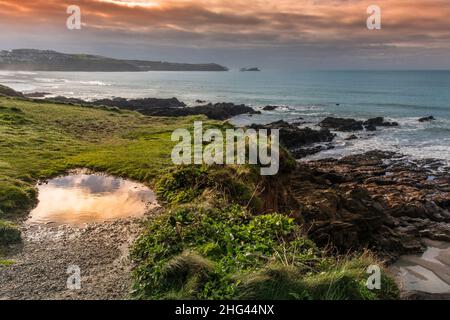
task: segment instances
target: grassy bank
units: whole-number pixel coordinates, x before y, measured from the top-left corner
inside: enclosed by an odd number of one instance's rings
[[[370,291],[365,287],[366,267],[377,262],[370,254],[356,254],[345,257],[333,257],[304,237],[301,227],[287,212],[268,212],[264,209],[265,198],[255,192],[261,182],[257,168],[249,166],[205,167],[172,167],[170,157],[173,144],[170,140],[171,132],[178,128],[192,128],[193,121],[201,119],[217,126],[221,124],[198,117],[170,118],[145,117],[137,113],[111,108],[92,108],[21,100],[16,98],[0,97],[0,216],[5,242],[16,241],[17,230],[9,221],[25,215],[36,203],[36,181],[57,175],[71,168],[85,167],[119,176],[131,178],[153,186],[167,209],[164,213],[149,220],[146,230],[134,246],[132,259],[136,262],[134,296],[143,299],[189,298],[198,299],[244,298],[249,299],[375,299],[396,297],[396,289],[392,281],[384,276],[382,290]]]
[[[39,179],[49,178],[72,168],[84,167],[138,180],[149,184],[158,172],[170,164],[170,153],[172,146],[170,139],[171,132],[177,128],[189,128],[197,117],[189,118],[149,118],[133,112],[124,111],[114,108],[92,108],[46,103],[32,102],[14,98],[0,97],[0,223],[6,226],[5,220],[15,220],[25,215],[36,203],[37,197],[35,185]],[[0,240],[4,244],[11,243],[2,238],[11,239],[12,225],[8,223],[8,228],[2,226]]]
[[[36,198],[34,186],[38,179],[50,177],[71,168],[86,167],[146,182],[150,182],[158,171],[170,164],[170,153],[172,146],[170,139],[171,132],[176,128],[191,127],[194,118],[148,118],[133,112],[123,111],[113,108],[109,109],[89,108],[55,104],[30,102],[8,98],[0,98],[0,146],[1,150],[0,167],[0,217],[25,213],[34,205]]]
[[[263,201],[253,192],[258,180],[257,169],[249,167],[177,167],[161,176],[156,183],[159,198],[166,202],[167,209],[165,213],[150,220],[146,231],[134,246],[133,257],[139,264],[135,272],[135,296],[144,299],[359,299],[395,299],[398,293],[394,282],[386,276],[382,276],[383,289],[371,291],[366,286],[368,267],[379,263],[374,256],[367,252],[335,257],[320,249],[304,236],[302,228],[289,213],[263,213],[260,208]]]

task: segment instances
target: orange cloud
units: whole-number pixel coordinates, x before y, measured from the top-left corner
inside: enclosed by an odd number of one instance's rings
[[[112,43],[142,43],[183,46],[197,48],[214,48],[303,47],[313,52],[315,48],[326,48],[330,50],[360,52],[373,51],[373,48],[397,48],[400,52],[414,48],[430,50],[447,50],[450,46],[450,0],[379,0],[375,2],[382,8],[382,31],[370,31],[366,29],[367,8],[374,0],[172,0],[37,0],[0,0],[0,26],[20,36],[37,37],[41,34],[53,34],[57,37],[67,36],[65,22],[67,18],[66,9],[68,5],[75,4],[81,6],[83,27],[76,39],[90,37],[99,42]]]

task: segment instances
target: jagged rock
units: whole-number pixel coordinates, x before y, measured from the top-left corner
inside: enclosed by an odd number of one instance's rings
[[[396,122],[391,122],[385,121],[383,117],[377,117],[369,119],[363,123],[365,125],[363,126],[367,126],[380,127],[378,126],[389,127],[397,126],[400,125]]]
[[[256,111],[252,108],[248,106],[244,105],[236,105],[232,103],[221,103],[211,104],[189,108],[182,109],[187,112],[188,115],[193,115],[202,114],[207,116],[208,118],[218,120],[226,120],[238,115],[247,114],[260,114],[260,112]]]
[[[269,105],[267,106],[266,106],[262,109],[265,111],[272,111],[278,108],[280,106]]]
[[[339,160],[333,159],[326,159],[300,164],[293,174],[291,192],[298,203],[298,210],[305,228],[312,239],[325,246],[330,245],[344,251],[351,249],[368,247],[377,252],[389,261],[393,261],[401,255],[421,252],[425,247],[424,238],[443,241],[450,241],[450,187],[449,169],[441,166],[439,172],[430,167],[436,160],[423,160],[413,161],[393,152],[373,151],[364,154],[345,157]],[[432,173],[435,179],[428,179]]]
[[[351,135],[349,136],[344,140],[350,141],[351,140],[355,140],[359,138],[355,135]]]
[[[420,122],[427,122],[435,120],[434,116],[426,116],[428,117],[423,117],[417,120]]]
[[[300,159],[309,156],[309,155],[313,155],[323,151],[333,149],[334,147],[335,146],[327,145],[328,146],[318,145],[320,146],[316,146],[308,148],[302,148],[291,150],[291,153],[295,159]]]
[[[48,95],[51,95],[51,93],[45,92],[31,92],[33,93],[28,93],[24,94],[25,97],[30,98],[44,98]]]
[[[211,104],[193,107],[188,107],[182,102],[175,98],[165,99],[152,98],[132,99],[128,99],[117,97],[113,99],[103,99],[91,101],[85,101],[81,99],[69,98],[60,96],[46,99],[46,100],[55,102],[87,105],[114,107],[136,111],[145,115],[152,116],[162,116],[175,117],[195,115],[204,115],[211,119],[220,120],[225,120],[238,115],[245,114],[256,114],[260,113],[252,108],[244,105],[236,105],[232,103],[221,103]]]
[[[282,120],[266,125],[252,125],[251,128],[256,129],[280,129],[280,142],[294,154],[294,156],[301,157],[322,151],[323,149],[320,147],[302,149],[306,146],[310,146],[315,143],[326,142],[331,142],[334,138],[336,136],[326,129],[320,130],[314,130],[310,128],[299,128]]]
[[[364,129],[364,128],[368,131],[376,131],[378,126],[389,127],[397,126],[400,125],[396,122],[389,122],[385,121],[383,117],[378,117],[369,119],[365,121],[359,121],[354,119],[346,118],[342,118],[328,117],[318,124],[322,127],[338,131],[342,131],[346,132],[351,131],[359,131]]]
[[[358,121],[354,119],[342,118],[328,117],[318,124],[323,128],[329,129],[333,129],[337,131],[356,131],[363,130],[363,123],[362,121]]]

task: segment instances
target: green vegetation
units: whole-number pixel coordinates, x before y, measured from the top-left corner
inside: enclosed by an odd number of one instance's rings
[[[22,100],[0,97],[0,218],[26,213],[34,206],[36,199],[36,191],[34,187],[38,179],[51,177],[72,168],[85,167],[150,183],[157,173],[171,164],[170,153],[173,145],[170,141],[171,132],[177,128],[190,128],[195,119],[204,119],[200,117],[174,118],[149,118],[133,112],[119,110],[115,108],[92,108],[46,103],[31,102]]]
[[[256,171],[247,166],[182,166],[175,169],[171,169],[162,174],[155,184],[155,189],[159,198],[170,204],[175,204],[186,203],[194,201],[202,195],[201,202],[205,202],[205,198],[217,197],[226,201],[234,201],[242,205],[250,205],[254,208],[259,208],[261,200],[253,195],[257,182],[258,177]]]
[[[341,258],[331,257],[316,247],[314,243],[304,237],[300,226],[285,214],[271,214],[255,215],[241,204],[241,195],[250,195],[253,174],[251,169],[241,176],[232,169],[218,168],[180,167],[162,176],[156,183],[159,197],[168,201],[169,209],[163,214],[150,220],[146,232],[136,243],[132,257],[139,265],[135,272],[135,296],[144,299],[381,299],[396,298],[398,294],[394,283],[384,275],[384,289],[370,292],[366,287],[367,276],[365,272],[368,266],[377,263],[368,253]],[[220,172],[221,179],[212,178],[211,170]],[[234,178],[237,188],[228,182]],[[246,186],[240,181],[249,181]]]
[[[0,267],[5,266],[9,266],[14,264],[14,261],[10,260],[1,260],[0,258]]]
[[[0,240],[4,245],[20,240],[20,233],[12,223],[6,221],[27,213],[36,203],[36,181],[63,173],[69,169],[83,167],[137,180],[154,186],[160,200],[165,202],[167,209],[164,213],[149,220],[146,231],[135,244],[132,256],[136,263],[134,296],[143,299],[191,298],[214,299],[233,298],[248,299],[376,299],[397,297],[397,290],[391,280],[384,276],[382,291],[370,291],[365,288],[366,267],[375,261],[369,254],[357,254],[343,258],[333,257],[316,247],[314,243],[304,237],[300,226],[286,213],[262,213],[264,201],[257,192],[261,179],[256,166],[184,166],[172,168],[170,154],[174,143],[170,142],[172,130],[179,128],[191,128],[194,120],[204,120],[206,125],[222,125],[202,117],[162,118],[147,117],[134,112],[104,107],[97,108],[29,101],[0,96],[0,220]],[[287,156],[282,163],[282,170],[287,170],[295,163]],[[11,261],[1,260],[0,265],[9,265]]]
[[[4,246],[20,241],[21,236],[20,234],[20,230],[12,223],[8,221],[0,220],[0,247]]]

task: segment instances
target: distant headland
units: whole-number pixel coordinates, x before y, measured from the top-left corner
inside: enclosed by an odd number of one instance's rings
[[[4,50],[0,51],[0,70],[23,71],[72,71],[95,72],[133,72],[156,71],[228,71],[228,68],[215,63],[201,64],[175,63],[158,61],[128,60],[117,59],[94,55],[82,54],[67,54],[49,50],[23,49],[17,49],[9,51]]]

